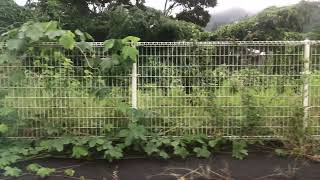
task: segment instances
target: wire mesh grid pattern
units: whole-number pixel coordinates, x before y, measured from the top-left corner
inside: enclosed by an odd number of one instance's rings
[[[310,62],[306,63],[306,41],[295,41],[289,42],[275,41],[270,42],[143,42],[138,44],[139,56],[136,64],[137,76],[130,71],[124,71],[118,70],[103,72],[88,66],[87,59],[77,51],[68,51],[62,50],[50,43],[41,45],[50,49],[45,56],[36,51],[31,55],[21,60],[6,64],[0,65],[0,106],[7,110],[17,111],[17,117],[10,122],[15,124],[16,129],[10,136],[15,137],[42,137],[45,131],[54,131],[58,128],[62,128],[71,133],[82,135],[100,136],[104,134],[104,127],[111,124],[115,131],[128,123],[129,118],[117,110],[118,105],[125,104],[135,106],[140,110],[148,112],[140,122],[152,131],[163,136],[179,136],[195,134],[204,134],[208,136],[217,136],[250,138],[273,138],[282,137],[297,120],[303,123],[307,120],[314,136],[320,135],[319,113],[320,105],[320,75],[318,71],[320,67],[320,43],[315,41],[307,42],[310,47]],[[108,57],[103,52],[103,43],[92,43],[97,57]],[[132,77],[137,77],[137,91],[132,91]],[[58,65],[56,61],[61,61],[60,53],[64,54],[66,58],[62,64]],[[137,105],[132,104],[132,97],[136,97]],[[95,64],[94,60],[90,59],[90,63]]]

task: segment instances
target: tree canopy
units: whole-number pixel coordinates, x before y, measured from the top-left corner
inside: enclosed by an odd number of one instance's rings
[[[212,8],[216,6],[217,4],[217,0],[166,0],[164,10],[164,15],[169,16],[172,12],[172,11],[178,8],[183,8],[181,12],[177,13],[176,18],[180,20],[184,20],[185,21],[194,23],[200,26],[205,27],[210,20],[210,15],[206,8]]]

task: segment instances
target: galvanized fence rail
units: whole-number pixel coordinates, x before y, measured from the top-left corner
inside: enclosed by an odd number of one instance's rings
[[[10,137],[40,137],[49,132],[54,136],[58,136],[60,132],[80,135],[101,136],[105,134],[106,128],[111,129],[115,132],[126,125],[131,118],[120,110],[124,104],[143,112],[139,121],[147,127],[152,132],[165,136],[180,136],[196,134],[204,134],[208,136],[217,136],[249,138],[277,138],[285,136],[293,129],[297,127],[303,127],[316,136],[320,136],[320,72],[320,41],[304,41],[206,42],[142,42],[138,44],[139,54],[138,60],[130,70],[123,70],[116,67],[106,72],[90,67],[96,63],[94,59],[85,59],[84,55],[77,51],[65,51],[51,43],[43,44],[50,50],[43,56],[38,51],[24,58],[0,65],[0,120],[10,124],[15,130],[11,132]],[[95,57],[108,57],[103,51],[103,43],[93,43]],[[62,58],[61,54],[65,55],[66,59]]]

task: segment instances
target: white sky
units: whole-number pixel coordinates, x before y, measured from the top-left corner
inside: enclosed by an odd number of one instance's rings
[[[254,12],[256,12],[262,10],[267,7],[272,6],[282,6],[294,4],[298,3],[301,0],[218,0],[218,6],[217,6],[212,10],[210,11],[215,12],[219,12],[232,8],[236,7],[237,8],[242,8],[249,11]],[[165,0],[146,0],[146,5],[161,10],[163,10]],[[14,0],[20,5],[24,5],[26,1],[27,0]]]

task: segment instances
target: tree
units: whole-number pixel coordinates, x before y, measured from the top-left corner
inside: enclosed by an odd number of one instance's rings
[[[217,0],[166,0],[165,5],[163,12],[164,15],[167,16],[171,15],[173,11],[179,7],[183,9],[182,12],[177,13],[176,18],[179,20],[183,20],[185,21],[194,23],[203,27],[207,25],[207,24],[210,20],[210,15],[206,8],[212,8],[216,6],[217,4]]]
[[[8,30],[19,26],[25,22],[28,16],[28,11],[22,7],[18,6],[13,0],[1,0],[0,3],[0,34],[1,34],[8,31]]]
[[[119,1],[111,0],[40,0],[36,2],[29,1],[27,5],[34,14],[34,19],[40,21],[46,21],[53,20],[58,21],[62,28],[67,29],[74,30],[78,29],[84,32],[87,32],[93,36],[96,41],[100,41],[111,38],[122,38],[130,35],[139,37],[144,41],[167,41],[190,40],[199,40],[207,36],[200,27],[194,24],[173,19],[173,18],[164,16],[161,11],[151,8],[143,6],[144,0],[117,0]]]

